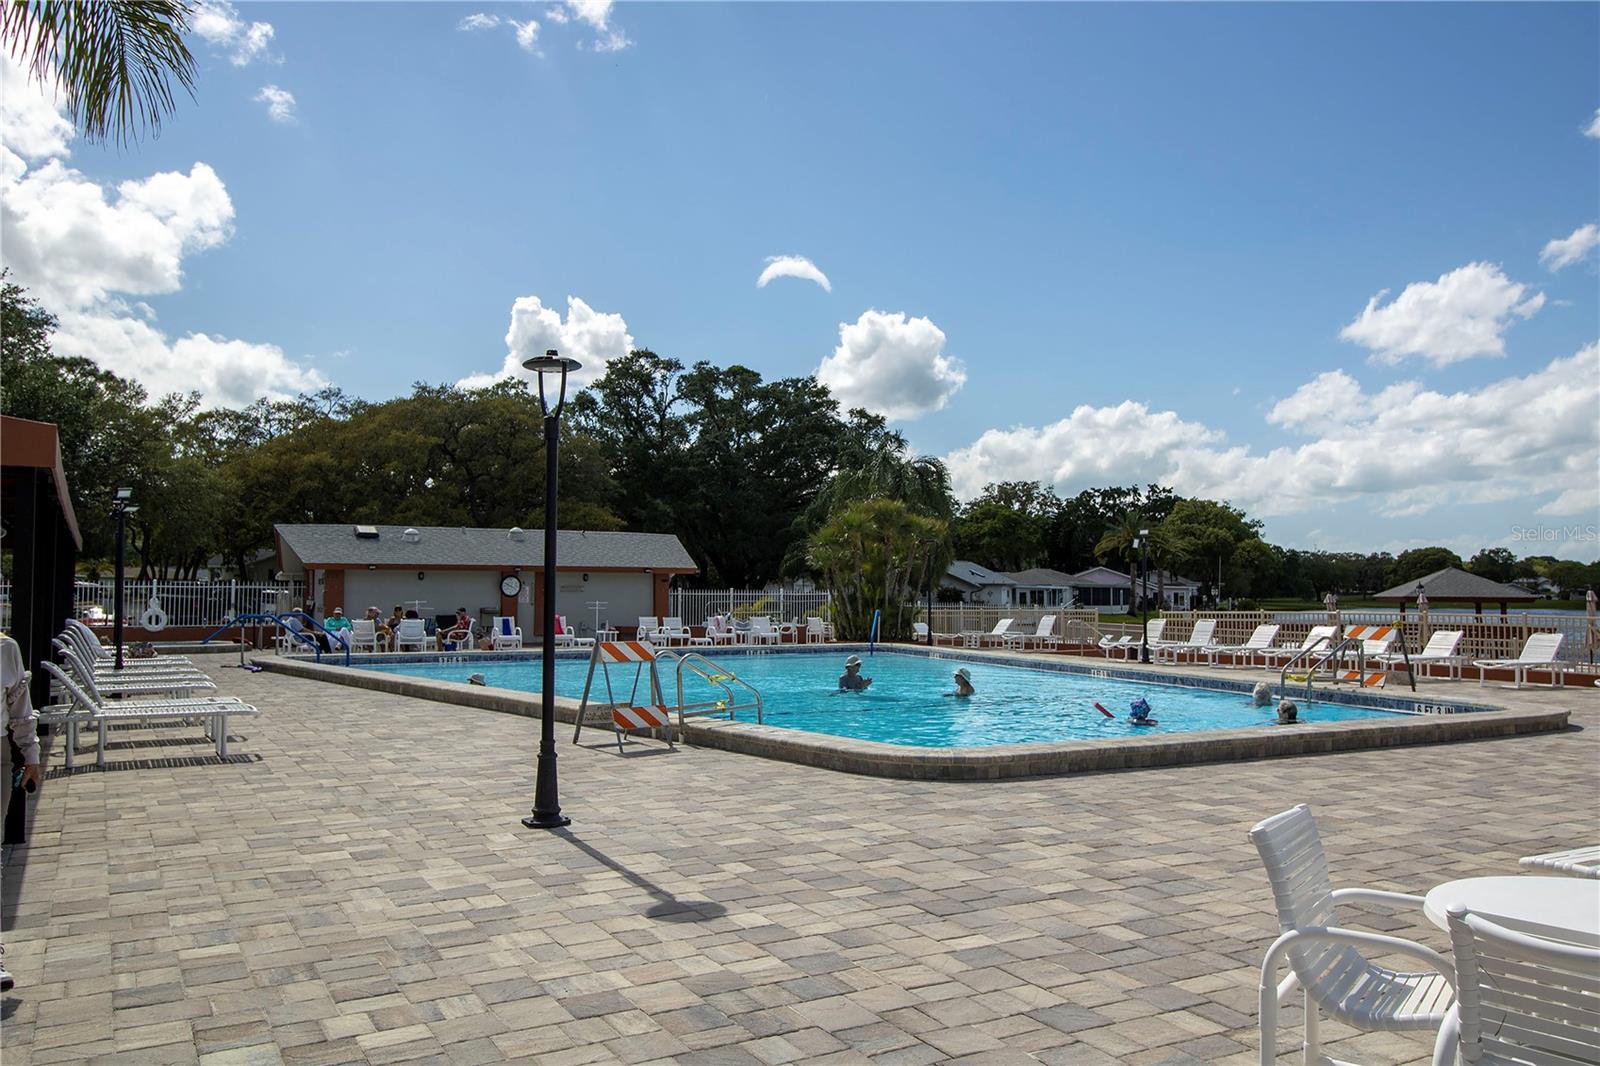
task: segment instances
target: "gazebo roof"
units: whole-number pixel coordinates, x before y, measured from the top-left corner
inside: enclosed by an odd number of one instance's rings
[[[1537,599],[1535,594],[1517,586],[1500,583],[1453,567],[1443,569],[1413,581],[1402,583],[1371,598],[1382,601],[1408,602],[1415,599],[1419,583],[1430,601],[1446,601],[1494,602],[1527,601]]]

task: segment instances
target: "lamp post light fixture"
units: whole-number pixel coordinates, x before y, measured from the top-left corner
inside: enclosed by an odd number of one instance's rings
[[[137,511],[137,507],[130,504],[133,491],[131,487],[120,487],[114,490],[112,512],[116,525],[114,596],[114,642],[115,650],[114,669],[121,670],[124,664],[124,580],[126,515]]]
[[[1148,618],[1149,598],[1148,565],[1149,543],[1150,530],[1141,528],[1133,546],[1141,551],[1141,605],[1142,609],[1141,664],[1151,663],[1148,641]]]
[[[582,365],[578,361],[562,357],[553,349],[524,361],[524,368],[536,374],[543,422],[546,465],[542,632],[541,736],[536,765],[535,801],[531,816],[522,818],[522,824],[529,828],[553,829],[569,825],[572,820],[561,813],[558,794],[554,724],[555,675],[555,594],[557,587],[557,507],[559,420],[564,406],[568,376]],[[551,403],[545,387],[548,374],[556,388],[555,403]]]

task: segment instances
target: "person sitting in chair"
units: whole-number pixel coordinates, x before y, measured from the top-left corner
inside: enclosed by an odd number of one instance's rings
[[[861,661],[858,655],[851,655],[846,659],[845,673],[840,676],[838,683],[838,689],[845,691],[865,691],[872,682],[871,678],[862,677],[860,673]]]
[[[470,641],[473,631],[473,623],[464,606],[457,610],[455,621],[451,628],[440,635],[442,646],[445,650],[460,650],[466,646],[470,646]]]

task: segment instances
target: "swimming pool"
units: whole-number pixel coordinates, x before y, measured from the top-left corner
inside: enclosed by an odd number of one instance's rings
[[[1276,729],[1274,708],[1254,708],[1247,693],[1121,677],[921,653],[882,651],[864,659],[863,674],[874,679],[867,692],[841,693],[836,684],[849,648],[748,654],[719,649],[712,655],[760,691],[765,705],[764,724],[819,734],[908,746],[967,748],[1034,742],[1101,740],[1250,728]],[[479,671],[489,686],[538,693],[541,669],[537,657],[502,660],[462,657],[460,661],[356,662],[356,669],[460,683]],[[1300,703],[1299,719],[1306,724],[1363,719],[1393,720],[1410,716],[1402,712],[1328,702]],[[556,694],[580,698],[589,667],[587,657],[563,656],[557,661]],[[1140,696],[1148,700],[1158,726],[1141,728],[1128,721],[1128,704]],[[968,699],[951,698],[953,670],[962,666],[970,670],[976,694]],[[618,700],[627,700],[634,669],[612,666],[612,679]],[[685,699],[709,698],[710,688],[692,690],[686,681]],[[671,702],[672,670],[663,663],[662,678]],[[1109,720],[1093,707],[1097,701],[1117,716]]]

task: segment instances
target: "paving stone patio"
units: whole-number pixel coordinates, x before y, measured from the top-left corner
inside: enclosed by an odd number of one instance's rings
[[[1520,705],[1570,707],[1576,728],[1560,734],[1261,761],[980,783],[936,783],[859,777],[712,750],[641,745],[624,758],[597,733],[593,749],[561,744],[562,802],[575,821],[569,833],[525,831],[518,822],[531,800],[536,721],[282,676],[217,668],[219,686],[262,707],[263,718],[238,725],[234,761],[220,766],[196,730],[114,731],[107,770],[54,771],[38,796],[30,846],[11,853],[4,891],[7,963],[20,982],[0,1011],[4,1063],[593,1063],[1254,1063],[1257,962],[1277,930],[1264,877],[1244,833],[1256,819],[1305,799],[1315,806],[1338,882],[1419,892],[1453,877],[1516,872],[1518,856],[1600,839],[1600,697],[1593,691],[1456,690]],[[1356,1034],[1329,1023],[1334,1054],[1375,1063],[1427,1062],[1432,1034]],[[1364,925],[1446,947],[1446,937],[1419,916],[1366,913]],[[1285,1057],[1299,1029],[1282,1032]]]

